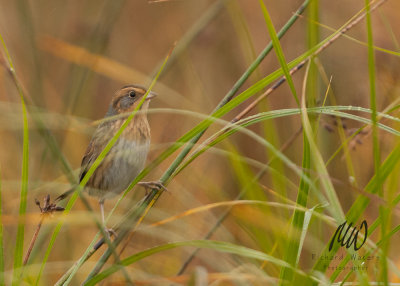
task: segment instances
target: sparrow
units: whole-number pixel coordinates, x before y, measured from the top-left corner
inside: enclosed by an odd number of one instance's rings
[[[84,190],[91,196],[97,197],[99,201],[103,225],[106,231],[113,232],[105,227],[104,208],[104,203],[105,199],[112,198],[126,190],[130,184],[144,168],[150,145],[150,127],[147,118],[147,110],[151,99],[155,97],[156,93],[150,92],[138,111],[103,160],[89,179],[85,186]],[[85,153],[82,159],[79,177],[79,183],[81,181],[107,144],[120,128],[125,121],[127,117],[138,105],[147,90],[143,87],[138,85],[127,85],[118,90],[112,99],[107,112],[103,121],[96,129],[89,143]],[[154,182],[141,182],[137,183],[147,188],[164,188],[160,183]],[[59,202],[75,190],[73,188],[55,199]],[[117,115],[127,114],[123,117]]]

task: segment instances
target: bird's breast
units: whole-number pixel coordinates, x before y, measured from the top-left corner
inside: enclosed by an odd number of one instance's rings
[[[129,185],[142,170],[144,168],[150,145],[150,131],[147,121],[139,117],[134,119],[121,134],[92,177],[86,186],[90,187],[89,194],[105,198],[120,193],[126,189]],[[98,149],[102,145],[106,145],[122,125],[125,120],[117,120],[113,122],[108,122],[100,126],[94,137],[93,141],[102,143],[98,145]]]
[[[138,141],[127,138],[121,136],[117,141],[113,147],[111,151],[111,155],[112,159],[118,163],[123,164],[124,162],[133,166],[141,168],[145,162],[149,148],[150,144],[150,140],[142,141]]]

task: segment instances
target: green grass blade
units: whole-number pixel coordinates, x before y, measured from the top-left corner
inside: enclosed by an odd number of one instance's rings
[[[304,215],[304,219],[302,227],[301,235],[300,236],[299,245],[296,257],[296,261],[295,265],[298,265],[300,259],[301,251],[303,247],[305,239],[305,238],[307,234],[311,219],[314,213],[315,209],[320,207],[322,206],[318,205],[306,211]]]
[[[319,0],[312,0],[309,7],[308,13],[310,20],[307,26],[307,45],[309,49],[317,45],[319,41],[319,29],[318,25],[314,24],[319,22]],[[316,103],[319,90],[319,79],[317,66],[314,61],[314,58],[312,58],[310,64],[307,79],[307,93],[306,97],[307,107],[314,107]]]
[[[290,229],[288,235],[287,245],[285,251],[285,259],[291,266],[296,267],[298,253],[300,252],[300,241],[301,234],[300,230],[302,230],[304,225],[305,219],[305,215],[304,211],[295,210],[291,223]],[[309,170],[311,167],[311,154],[310,145],[306,135],[303,131],[303,150],[302,169],[304,170],[301,176],[296,202],[297,205],[305,207],[307,206],[308,197],[311,186],[309,182],[310,180],[310,174]],[[280,273],[281,285],[285,281],[292,281],[294,277],[293,272],[289,267],[282,268]]]
[[[365,0],[366,12],[367,33],[368,37],[368,70],[369,74],[370,94],[370,106],[372,113],[371,112],[372,127],[373,149],[374,167],[375,171],[379,177],[380,154],[379,145],[379,140],[377,130],[377,124],[378,120],[377,116],[376,95],[375,64],[375,60],[373,44],[373,40],[370,11],[369,0]]]
[[[13,275],[13,285],[18,285],[21,278],[22,272],[23,250],[24,239],[25,229],[25,218],[27,203],[28,182],[29,160],[29,132],[28,127],[27,112],[25,103],[24,96],[22,89],[18,82],[14,67],[9,53],[6,45],[2,36],[0,34],[0,39],[2,43],[3,48],[5,52],[10,71],[12,75],[15,84],[18,90],[21,102],[22,109],[23,125],[23,151],[22,166],[21,187],[20,202],[18,222],[17,232],[15,245],[14,252],[14,262],[13,266],[14,270]]]
[[[264,0],[259,0],[267,27],[269,33],[271,38],[272,43],[274,47],[275,52],[282,69],[290,88],[293,95],[298,105],[300,104],[292,78],[290,74],[290,71],[288,66],[283,52],[280,43],[279,39],[277,35],[271,19],[268,11],[263,1]]]
[[[311,156],[315,165],[316,170],[318,170],[318,174],[320,178],[321,183],[325,191],[329,201],[330,206],[329,209],[332,215],[337,221],[337,222],[341,222],[344,218],[344,214],[340,203],[335,190],[332,183],[321,154],[320,153],[317,145],[314,139],[315,137],[313,133],[305,104],[305,97],[303,97],[302,104],[302,117],[303,127],[305,132],[312,151]]]
[[[377,123],[378,119],[377,118],[376,93],[375,64],[375,59],[373,41],[373,36],[370,9],[370,0],[365,0],[366,14],[366,20],[368,44],[368,70],[369,74],[370,96],[370,105],[372,112],[371,117],[373,125],[372,126],[373,154],[374,169],[378,181],[380,179],[379,167],[380,165],[380,156],[379,141]],[[385,284],[383,285],[388,285],[388,270],[386,257],[388,253],[388,243],[384,243],[382,246],[382,253],[383,259],[380,259],[380,267],[379,280]],[[384,206],[380,206],[379,209],[380,216],[382,217],[381,237],[385,237],[388,229],[387,221],[388,219],[388,211]],[[381,186],[378,191],[379,196],[383,197],[383,182],[381,182]]]
[[[297,267],[297,265],[301,251],[301,236],[304,225],[306,219],[304,211],[295,210],[291,222],[284,255],[284,260],[294,267]],[[303,207],[307,207],[307,203],[308,199],[310,186],[307,181],[310,180],[311,160],[311,146],[304,125],[303,127],[303,152],[302,165],[303,173],[302,173],[299,186],[296,200],[296,204]],[[291,281],[295,280],[293,271],[287,267],[283,267],[280,272],[281,286],[284,281]],[[306,70],[306,80],[307,82],[310,65],[309,63]],[[303,100],[305,103],[305,93],[304,91]],[[304,112],[305,106],[302,106],[302,112]],[[306,82],[304,82],[304,90],[306,86]]]
[[[21,187],[20,204],[18,226],[17,234],[16,239],[16,243],[14,257],[14,266],[13,285],[19,285],[19,281],[21,277],[22,271],[23,247],[24,241],[25,223],[25,217],[27,205],[28,180],[29,162],[29,133],[28,126],[27,113],[23,95],[21,89],[20,94],[23,113],[23,155],[22,168]]]
[[[171,177],[176,176],[195,159],[202,154],[209,148],[219,143],[229,136],[239,131],[249,136],[266,147],[271,150],[272,153],[283,161],[290,168],[295,165],[283,154],[277,150],[267,141],[250,131],[244,128],[257,123],[267,120],[276,119],[282,117],[297,115],[301,113],[300,109],[280,109],[282,110],[277,110],[260,113],[237,122],[233,125],[229,124],[219,131],[212,135],[193,152],[177,169]],[[371,120],[366,118],[343,112],[341,111],[354,111],[363,112],[368,114],[372,113],[369,109],[349,106],[328,106],[324,107],[307,108],[307,112],[311,114],[322,114],[340,117],[350,119],[365,124],[372,124]],[[384,124],[378,123],[378,127],[385,131],[400,137],[400,132]],[[396,122],[400,122],[400,119],[383,113],[379,113],[379,116]],[[294,172],[298,169],[293,168]]]
[[[268,11],[263,1],[264,0],[259,0],[268,31],[271,38],[271,42],[274,48],[276,55],[289,85],[291,91],[294,97],[297,104],[299,104],[298,96],[297,95],[291,75],[285,58],[282,48],[280,44],[279,37],[276,32]],[[277,161],[273,160],[276,162],[272,162],[274,166],[278,167],[283,165],[282,162]],[[308,5],[309,2],[305,3]],[[272,130],[268,132],[273,132]]]

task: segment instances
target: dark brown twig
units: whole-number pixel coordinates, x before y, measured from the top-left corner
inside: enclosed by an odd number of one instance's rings
[[[42,216],[41,217],[40,221],[32,238],[28,249],[23,262],[24,267],[27,263],[34,246],[34,245],[36,241],[40,230],[42,225],[45,218],[46,217]]]
[[[22,265],[26,265],[28,261],[33,248],[38,236],[40,230],[45,218],[50,214],[54,212],[60,211],[64,211],[64,208],[58,206],[54,203],[50,203],[50,195],[47,195],[44,199],[43,206],[42,208],[40,203],[36,198],[35,201],[36,205],[39,207],[41,214],[41,218],[39,223],[33,236],[26,254]]]

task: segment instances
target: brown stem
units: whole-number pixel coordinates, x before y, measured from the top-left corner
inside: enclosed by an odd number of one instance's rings
[[[24,259],[23,263],[24,267],[27,263],[33,248],[38,236],[40,230],[44,220],[45,216],[46,215],[42,214],[41,217],[40,221],[36,229],[35,233],[34,233],[31,241],[27,252]]]

